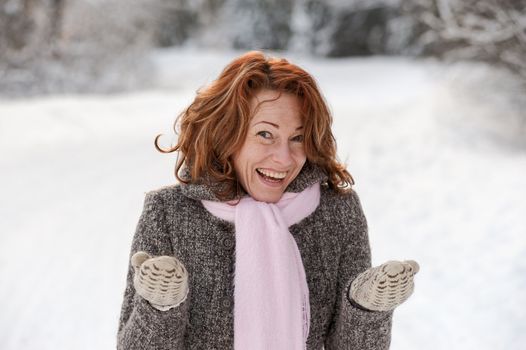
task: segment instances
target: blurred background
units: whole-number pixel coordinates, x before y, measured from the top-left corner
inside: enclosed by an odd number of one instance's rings
[[[391,259],[415,259],[421,264],[413,297],[395,311],[391,350],[426,349],[523,349],[526,341],[526,105],[526,1],[522,0],[170,0],[0,0],[0,279],[0,349],[114,349],[131,241],[147,191],[174,183],[175,154],[159,154],[152,145],[156,134],[164,134],[160,142],[167,146],[176,140],[172,128],[175,118],[192,100],[197,89],[211,82],[231,60],[249,50],[262,50],[270,55],[284,57],[307,70],[316,79],[333,114],[339,156],[353,176],[368,221],[374,266]]]

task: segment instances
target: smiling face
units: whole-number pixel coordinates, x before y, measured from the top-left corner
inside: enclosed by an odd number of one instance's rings
[[[298,175],[306,160],[306,156],[303,141],[303,129],[298,98],[292,94],[283,92],[277,100],[264,102],[256,109],[259,102],[275,99],[280,93],[272,90],[261,90],[251,100],[251,110],[256,112],[250,122],[246,138],[242,147],[233,157],[233,161],[237,178],[247,193],[255,200],[274,203],[279,200],[287,187]]]

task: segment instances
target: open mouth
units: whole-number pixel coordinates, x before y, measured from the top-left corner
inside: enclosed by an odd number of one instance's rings
[[[274,183],[279,183],[283,182],[287,174],[287,172],[276,172],[270,171],[263,169],[258,169],[260,168],[256,169],[257,173],[266,181]]]

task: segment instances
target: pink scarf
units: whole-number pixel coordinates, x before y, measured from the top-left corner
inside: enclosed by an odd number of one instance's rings
[[[215,216],[235,223],[236,249],[235,283],[234,296],[234,346],[236,350],[247,349],[305,350],[309,330],[310,316],[309,294],[302,260],[296,242],[287,228],[313,213],[319,203],[320,197],[319,182],[299,193],[286,192],[277,203],[268,203],[256,201],[250,197],[244,197],[235,207],[226,203],[202,200],[204,207]]]

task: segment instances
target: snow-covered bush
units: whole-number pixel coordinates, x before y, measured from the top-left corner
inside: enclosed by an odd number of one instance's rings
[[[287,49],[324,56],[384,55],[435,56],[454,62],[463,60],[480,61],[506,68],[526,80],[526,0],[191,0],[0,0],[0,91],[26,94],[49,91],[109,91],[148,85],[148,69],[141,57],[149,48],[182,45],[245,49]]]
[[[404,11],[411,14],[418,23],[415,39],[410,46],[417,55],[438,57],[459,67],[455,78],[451,80],[450,89],[452,98],[477,98],[479,110],[456,111],[464,116],[461,120],[475,122],[478,128],[482,127],[495,138],[504,140],[523,149],[526,145],[526,68],[526,0],[403,0]],[[478,62],[477,66],[460,64],[459,62]]]
[[[501,66],[521,75],[526,81],[526,0],[402,0],[406,12],[412,13],[414,18],[421,24],[421,32],[412,46],[418,47],[421,54],[441,57],[451,61],[466,60],[482,61]]]
[[[4,2],[0,13],[2,26],[0,45],[2,52],[0,56],[0,90],[6,95],[29,95],[50,92],[115,91],[147,84],[145,72],[147,68],[142,63],[141,56],[152,44],[155,13],[148,7],[146,2],[138,0],[114,0],[110,1],[96,0],[48,0],[44,1],[24,0],[0,0]]]
[[[411,23],[403,19],[398,0],[358,0],[346,1],[296,0],[293,17],[302,19],[295,21],[293,43],[295,48],[324,56],[342,57],[348,56],[399,53],[406,47],[411,37]],[[302,37],[303,49],[295,41]]]
[[[0,62],[7,63],[14,65],[21,64],[39,54],[46,54],[59,34],[59,29],[62,22],[64,7],[64,0],[44,0],[40,1],[30,0],[0,0]]]

